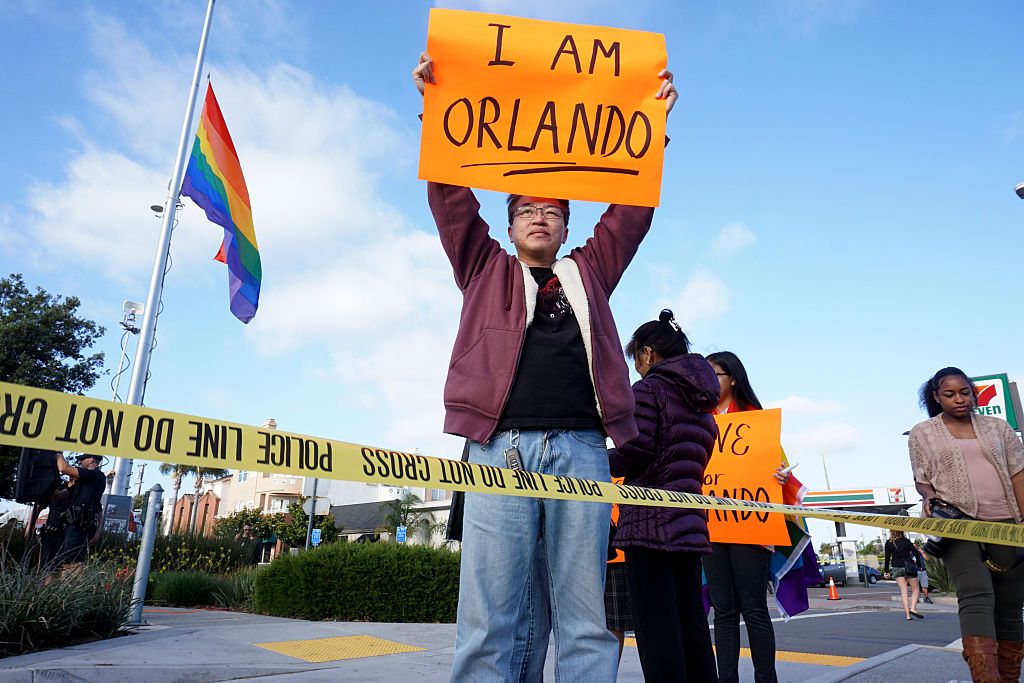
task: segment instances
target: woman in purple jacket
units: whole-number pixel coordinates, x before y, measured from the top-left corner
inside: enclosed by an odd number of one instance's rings
[[[711,552],[705,511],[622,505],[613,545],[626,551],[626,575],[633,607],[637,643],[645,681],[718,681],[702,596],[701,554]],[[700,494],[703,477],[718,428],[711,414],[718,401],[719,383],[712,367],[700,354],[689,354],[689,342],[668,309],[661,312],[659,319],[639,326],[625,349],[642,378],[632,386],[636,401],[635,417],[640,434],[620,448],[609,452],[612,475],[624,477],[627,484]]]

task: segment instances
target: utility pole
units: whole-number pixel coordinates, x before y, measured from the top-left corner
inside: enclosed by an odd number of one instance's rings
[[[137,486],[137,491],[136,496],[141,495],[141,489],[143,482],[144,473],[146,465],[144,461],[140,466],[138,481]]]

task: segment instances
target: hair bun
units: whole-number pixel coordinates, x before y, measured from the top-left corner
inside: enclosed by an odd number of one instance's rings
[[[663,323],[668,323],[674,320],[674,316],[673,312],[669,309],[663,309],[659,315],[659,321]]]

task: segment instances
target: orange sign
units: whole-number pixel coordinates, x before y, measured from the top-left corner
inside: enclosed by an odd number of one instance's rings
[[[420,179],[525,195],[649,206],[658,206],[664,153],[665,101],[654,99],[662,81],[656,76],[667,64],[664,35],[638,31],[552,22],[465,11],[431,9],[426,48],[433,59],[436,82],[425,91],[419,174]]]
[[[703,495],[776,503],[783,503],[782,486],[772,477],[781,462],[781,409],[729,413],[715,416],[720,431],[710,461],[705,472]],[[789,536],[784,516],[778,514],[708,510],[708,524],[712,542],[767,545],[789,545]]]

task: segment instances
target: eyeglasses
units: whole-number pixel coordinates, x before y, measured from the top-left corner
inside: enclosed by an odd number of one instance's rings
[[[520,219],[532,220],[541,213],[545,219],[553,221],[557,220],[560,221],[564,218],[562,210],[556,207],[549,206],[543,207],[537,207],[529,205],[525,205],[516,209],[513,214],[513,218]]]
[[[732,376],[728,374],[730,373],[720,372],[715,372],[716,376],[723,377],[723,376],[726,377]]]

